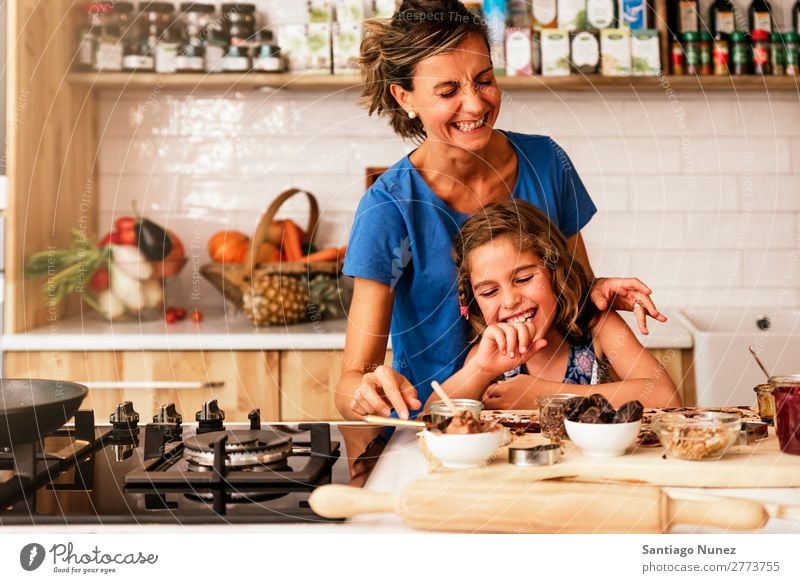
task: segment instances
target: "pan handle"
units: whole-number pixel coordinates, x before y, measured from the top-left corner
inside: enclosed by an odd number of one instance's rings
[[[154,390],[164,389],[167,390],[198,389],[219,388],[225,385],[224,381],[213,381],[209,382],[201,381],[87,381],[80,381],[78,382],[91,390],[134,389],[145,390],[149,389]]]

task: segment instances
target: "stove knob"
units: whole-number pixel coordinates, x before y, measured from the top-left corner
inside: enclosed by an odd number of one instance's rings
[[[219,408],[217,400],[214,399],[203,404],[201,411],[196,412],[196,421],[221,421],[225,419],[225,412]]]
[[[131,401],[126,401],[117,405],[115,412],[111,414],[109,420],[115,426],[137,427],[140,418],[139,414],[134,409]]]
[[[182,415],[177,412],[174,402],[161,406],[159,412],[153,418],[153,422],[161,424],[174,425],[180,425],[182,421]]]

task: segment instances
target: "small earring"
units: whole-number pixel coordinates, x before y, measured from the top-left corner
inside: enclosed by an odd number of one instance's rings
[[[413,111],[408,111],[408,118],[412,120],[417,118],[417,113]]]

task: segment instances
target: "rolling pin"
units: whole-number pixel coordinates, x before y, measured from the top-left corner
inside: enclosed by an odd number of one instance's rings
[[[617,484],[557,483],[539,482],[530,484],[508,483],[497,485],[461,483],[436,480],[419,480],[397,493],[382,493],[341,485],[324,485],[313,491],[308,502],[318,515],[330,518],[349,518],[360,514],[397,512],[408,525],[421,530],[506,533],[664,533],[677,524],[701,525],[720,529],[749,531],[761,528],[770,519],[765,507],[757,501],[722,498],[695,500],[673,499],[656,486]]]

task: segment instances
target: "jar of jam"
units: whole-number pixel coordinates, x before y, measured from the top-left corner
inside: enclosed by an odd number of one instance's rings
[[[759,416],[762,422],[773,425],[774,417],[774,399],[772,395],[772,387],[767,383],[754,386],[754,391],[756,394]]]
[[[735,31],[729,34],[729,67],[731,75],[744,75],[749,74],[751,60],[748,41],[744,32],[739,31]]]
[[[754,30],[751,35],[752,45],[752,60],[753,66],[752,70],[754,74],[761,75],[767,75],[771,73],[771,67],[769,33],[764,30]]]
[[[791,454],[800,455],[800,375],[775,376],[769,379],[769,384],[772,388],[772,392],[775,402],[775,425],[781,451]]]
[[[701,31],[699,35],[698,45],[700,54],[700,65],[698,74],[703,75],[712,75],[712,48],[713,40],[711,34],[707,31]]]
[[[727,35],[719,33],[714,37],[712,59],[713,57],[713,74],[716,76],[723,76],[729,74],[729,44]]]
[[[684,70],[686,75],[698,75],[701,66],[700,59],[699,33],[691,31],[683,33],[682,39],[684,54]]]
[[[783,36],[780,32],[773,32],[770,36],[770,58],[772,71],[772,74],[780,76],[784,75],[785,67],[785,50]]]
[[[266,29],[259,32],[259,41],[256,53],[253,59],[253,69],[257,71],[278,73],[283,71],[283,60],[281,55],[279,46],[274,42],[272,31]]]
[[[800,34],[793,32],[788,32],[783,34],[783,38],[785,47],[785,74],[793,76],[800,74]]]

